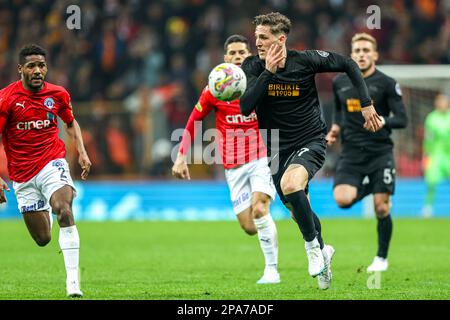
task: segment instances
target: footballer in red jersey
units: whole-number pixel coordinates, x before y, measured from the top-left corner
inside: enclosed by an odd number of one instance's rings
[[[67,295],[71,297],[81,297],[79,277],[79,237],[72,211],[72,202],[76,192],[65,157],[66,153],[64,142],[58,137],[57,116],[64,121],[67,134],[75,142],[79,156],[79,163],[82,168],[81,178],[85,180],[90,170],[91,163],[85,149],[79,125],[73,116],[69,93],[62,87],[46,82],[45,77],[47,73],[46,52],[39,46],[32,44],[22,48],[19,54],[18,72],[21,78],[0,91],[0,130],[7,158],[9,174],[22,216],[32,237],[39,246],[45,246],[51,240],[52,212],[56,214],[58,223],[60,227],[59,242],[64,258],[67,276],[66,281]],[[0,203],[6,202],[4,190],[9,191],[7,183],[0,177]]]
[[[175,177],[183,179],[190,179],[186,156],[188,150],[194,139],[195,131],[195,123],[201,121],[214,109],[216,114],[216,126],[219,150],[221,154],[234,211],[243,230],[250,235],[258,234],[260,245],[265,258],[266,266],[262,278],[256,282],[260,284],[280,283],[280,276],[277,269],[278,259],[277,231],[275,224],[269,212],[270,202],[276,197],[266,153],[266,149],[258,128],[258,123],[255,112],[245,117],[240,111],[239,100],[229,102],[221,101],[213,97],[207,86],[203,91],[188,120],[181,143],[177,158],[172,169],[172,173]],[[239,65],[250,55],[248,39],[240,35],[231,35],[224,44],[224,62]]]

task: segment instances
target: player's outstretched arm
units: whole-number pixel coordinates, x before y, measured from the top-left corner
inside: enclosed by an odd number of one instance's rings
[[[307,62],[314,73],[327,72],[345,72],[357,90],[360,98],[362,109],[361,107],[362,114],[365,120],[364,128],[372,132],[378,131],[382,126],[382,121],[372,104],[369,93],[361,72],[357,64],[349,57],[345,57],[337,53],[314,50],[307,50],[305,53],[307,58]]]
[[[1,178],[0,179],[0,203],[4,203],[7,202],[6,196],[5,196],[4,192],[5,190],[9,192],[10,190],[6,182]]]
[[[214,108],[213,103],[211,99],[215,100],[214,99],[209,91],[210,90],[206,87],[203,91],[197,103],[192,111],[190,115],[183,133],[182,140],[180,144],[180,148],[178,153],[177,158],[172,168],[172,175],[180,179],[186,179],[190,180],[190,176],[189,171],[187,164],[187,152],[195,138],[195,136],[200,128],[196,128],[196,123],[200,123]]]
[[[400,85],[395,82],[391,82],[388,88],[388,96],[387,103],[391,111],[392,115],[383,119],[383,125],[391,129],[399,129],[406,128],[408,123],[408,119],[404,105],[402,99]]]
[[[178,153],[177,158],[172,168],[172,175],[180,179],[185,179],[190,180],[190,176],[189,169],[188,170],[186,155],[181,153]]]
[[[80,127],[77,121],[75,119],[69,124],[67,124],[66,131],[68,135],[72,138],[75,143],[79,155],[79,159],[78,161],[82,169],[81,176],[82,180],[86,180],[90,170],[92,164],[89,158],[85,149]]]
[[[333,120],[332,125],[326,137],[327,143],[330,147],[331,146],[335,143],[339,136],[341,130],[342,116],[342,106],[337,91],[337,79],[336,77],[333,81],[333,91],[334,99]]]

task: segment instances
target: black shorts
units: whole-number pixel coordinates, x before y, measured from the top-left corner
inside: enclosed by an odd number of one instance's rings
[[[299,164],[303,166],[308,173],[308,182],[312,179],[317,172],[323,165],[325,161],[326,147],[326,140],[322,137],[292,151],[277,154],[271,158],[270,165],[273,180],[278,194],[284,205],[288,202],[283,195],[280,184],[282,176],[289,166],[293,164]],[[308,194],[308,184],[305,191]],[[277,166],[274,161],[279,161]]]
[[[336,171],[333,188],[335,188],[337,185],[346,184],[354,186],[358,189],[358,201],[369,194],[378,193],[388,193],[393,195],[395,191],[395,178],[396,174],[394,157],[392,151],[380,154],[365,153],[360,150],[355,150],[350,152],[348,151],[342,153],[337,163]]]

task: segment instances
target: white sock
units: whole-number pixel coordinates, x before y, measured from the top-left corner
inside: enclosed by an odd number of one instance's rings
[[[79,249],[80,243],[79,236],[76,225],[68,227],[61,227],[59,235],[59,242],[64,258],[65,265],[67,276],[67,281],[70,282],[76,281],[78,284],[79,278]]]
[[[305,241],[305,249],[311,249],[316,247],[320,247],[320,245],[317,239],[317,237],[315,238],[311,241]]]
[[[261,248],[264,255],[265,259],[266,266],[271,266],[276,268],[278,263],[278,246],[277,231],[276,226],[270,214],[268,214],[258,219],[253,219],[256,227]]]

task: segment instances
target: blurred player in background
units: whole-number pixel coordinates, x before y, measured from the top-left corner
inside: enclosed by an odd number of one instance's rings
[[[442,182],[446,179],[450,179],[450,120],[449,101],[446,95],[440,94],[435,97],[435,110],[428,114],[425,120],[423,151],[424,149],[425,179],[427,187],[427,193],[426,202],[422,213],[424,217],[430,217],[433,213],[433,204],[435,195],[436,185]]]
[[[320,289],[327,289],[331,283],[331,262],[335,249],[324,244],[321,234],[321,224],[316,214],[312,211],[308,196],[308,183],[322,166],[325,160],[326,142],[326,125],[323,119],[315,83],[315,74],[322,72],[346,72],[358,90],[358,95],[361,99],[362,113],[366,121],[364,127],[374,132],[382,124],[371,103],[367,88],[356,63],[349,58],[334,53],[317,50],[296,51],[286,49],[287,37],[291,27],[291,22],[287,17],[277,12],[254,17],[255,33],[258,56],[250,57],[245,60],[242,67],[247,76],[248,83],[247,90],[241,98],[241,111],[245,116],[256,110],[260,129],[278,129],[279,137],[270,135],[267,140],[273,178],[279,195],[284,204],[289,207],[304,239],[309,266],[308,271],[312,277],[318,276],[318,284]],[[279,143],[279,150],[274,146],[275,138]],[[273,164],[279,162],[279,167]]]
[[[73,116],[69,93],[62,87],[44,81],[47,73],[46,51],[37,45],[27,45],[20,50],[18,70],[21,80],[15,82],[0,91],[0,129],[8,162],[8,170],[18,202],[18,206],[31,236],[39,246],[46,246],[51,241],[52,212],[56,214],[60,227],[59,242],[64,258],[67,275],[66,283],[67,295],[71,297],[81,297],[79,274],[79,237],[72,210],[72,202],[76,192],[65,157],[66,153],[64,142],[58,138],[57,115],[65,122],[67,134],[74,140],[79,156],[79,163],[82,168],[81,178],[85,181],[90,170],[91,163],[85,150],[79,125]],[[5,181],[0,178],[0,203],[6,202],[4,191],[9,189]]]
[[[388,266],[387,256],[392,232],[392,221],[390,213],[391,203],[391,197],[394,193],[395,185],[395,164],[393,152],[393,142],[390,136],[393,129],[405,128],[407,124],[407,117],[402,100],[400,86],[396,81],[378,70],[376,66],[378,56],[376,39],[364,32],[353,36],[351,44],[351,57],[358,65],[362,73],[377,113],[381,116],[382,126],[374,133],[368,131],[363,128],[364,118],[360,115],[361,105],[358,93],[347,76],[343,74],[336,77],[333,82],[333,87],[335,103],[335,113],[334,122],[327,136],[328,145],[333,145],[340,133],[342,140],[342,152],[337,164],[334,182],[334,198],[340,208],[348,208],[369,194],[373,194],[375,212],[377,217],[378,251],[376,256],[367,271],[371,272],[387,270]]]
[[[202,120],[214,109],[216,113],[216,127],[222,137],[218,142],[222,157],[226,178],[230,191],[234,211],[243,230],[250,235],[258,234],[259,243],[264,255],[266,266],[262,278],[257,281],[258,284],[280,283],[280,276],[277,269],[278,259],[278,246],[276,226],[269,212],[271,202],[275,195],[275,190],[268,165],[266,150],[258,129],[258,123],[254,112],[246,117],[241,114],[238,100],[226,102],[215,99],[207,87],[203,91],[187,122],[178,155],[172,170],[173,176],[183,179],[190,179],[186,156],[188,150],[194,139],[195,132],[194,123]],[[250,53],[248,40],[240,35],[231,35],[224,44],[224,61],[239,66]],[[235,139],[240,133],[246,139],[244,140]]]

